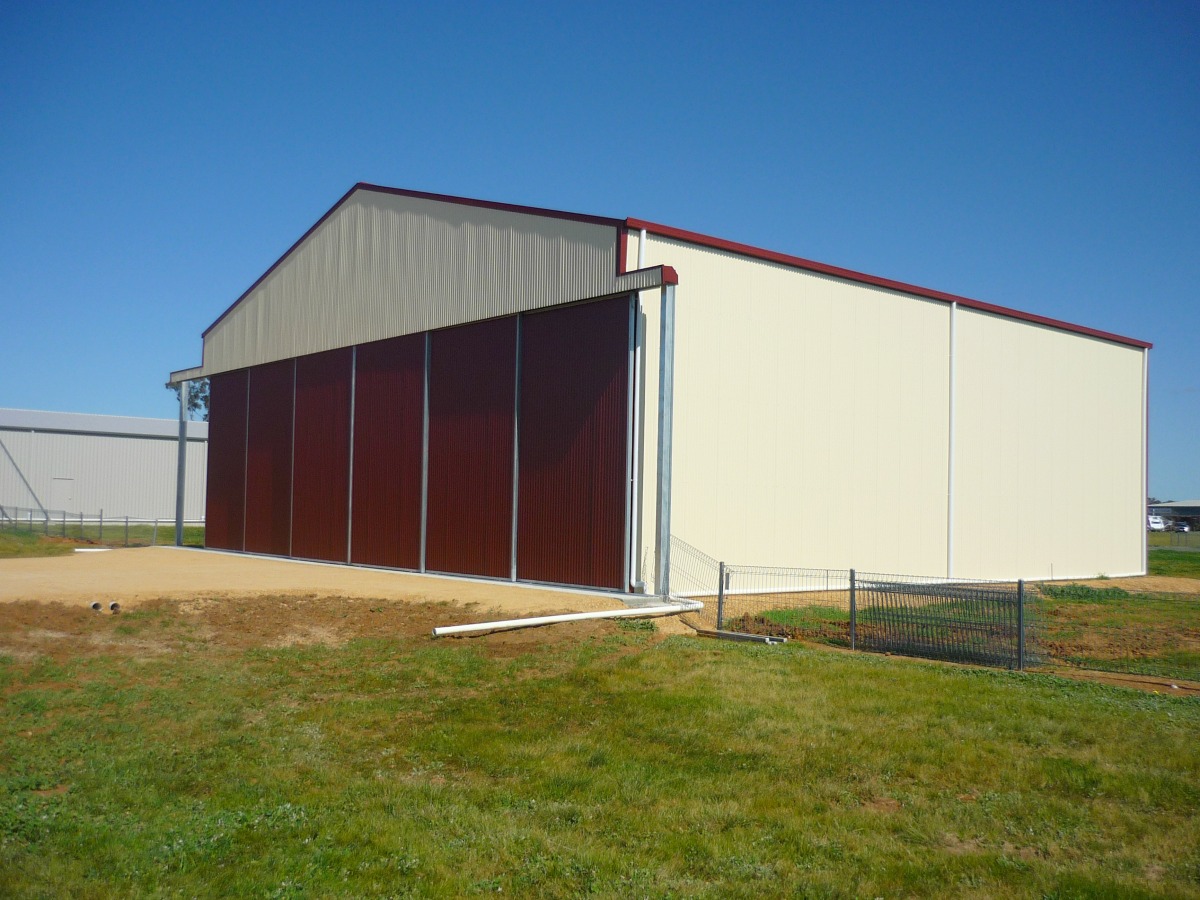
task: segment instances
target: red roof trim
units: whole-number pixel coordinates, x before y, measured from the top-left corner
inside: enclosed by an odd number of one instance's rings
[[[638,219],[629,218],[625,223],[628,228],[678,240],[819,273],[941,301],[956,303],[964,307],[1144,349],[1153,347],[1151,343],[1050,318],[972,299],[813,261],[802,258]]]

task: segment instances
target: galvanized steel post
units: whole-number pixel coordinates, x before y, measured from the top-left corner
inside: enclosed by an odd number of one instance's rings
[[[421,480],[421,502],[419,572],[426,572],[428,500],[430,408],[431,331],[426,331],[424,337],[424,361],[422,395],[422,457]]]
[[[717,630],[723,630],[724,608],[725,592],[726,570],[724,562],[719,562],[719,571],[717,619]]]
[[[517,581],[518,564],[517,555],[519,501],[520,449],[520,412],[522,361],[522,328],[523,316],[519,313],[516,317],[514,380],[512,455],[512,490],[510,533],[510,581]]]
[[[353,346],[351,351],[350,401],[349,406],[349,440],[347,490],[347,510],[346,561],[348,565],[352,562],[353,553],[352,538],[354,479],[354,439],[355,435],[357,354],[357,346]]]
[[[656,594],[667,598],[670,593],[671,501],[671,479],[673,404],[674,334],[675,285],[665,283],[661,289],[659,368],[658,426],[656,530]]]
[[[856,594],[855,573],[855,569],[849,569],[849,593],[850,615],[850,647],[852,650],[856,649]]]
[[[189,381],[181,381],[179,385],[180,402],[179,409],[177,461],[176,501],[175,518],[175,546],[183,546],[183,527],[185,503],[186,479],[186,445],[187,423],[187,404],[190,385]]]
[[[1018,670],[1024,671],[1025,665],[1025,634],[1024,611],[1024,581],[1019,579],[1017,583],[1017,627],[1018,633],[1017,660]]]

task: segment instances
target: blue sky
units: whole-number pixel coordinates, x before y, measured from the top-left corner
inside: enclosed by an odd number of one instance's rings
[[[1200,312],[1195,273],[1200,243],[1200,3],[1131,3],[485,4],[6,3],[0,11],[0,406],[172,417],[174,400],[162,386],[169,371],[200,362],[200,333],[357,180],[605,215],[650,219],[1152,341],[1150,491],[1161,499],[1200,498]],[[1106,439],[1103,422],[1079,446]]]

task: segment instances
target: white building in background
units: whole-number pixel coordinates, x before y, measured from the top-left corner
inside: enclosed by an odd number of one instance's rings
[[[11,409],[0,408],[0,507],[34,510],[35,517],[47,512],[53,519],[83,515],[173,520],[175,513],[178,448],[178,422],[173,420]],[[185,519],[203,519],[206,484],[208,426],[207,422],[187,422]]]

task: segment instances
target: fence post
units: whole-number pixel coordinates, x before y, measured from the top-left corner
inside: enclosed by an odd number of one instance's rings
[[[79,540],[82,542],[84,538],[84,515],[82,511],[79,514],[79,526],[80,530],[79,535]]]
[[[99,513],[98,528],[98,541],[101,542],[103,541],[103,509],[101,508]]]
[[[1025,667],[1025,639],[1024,606],[1024,579],[1019,579],[1017,583],[1017,600],[1018,652],[1017,656],[1018,670],[1023,671]]]
[[[127,515],[125,518],[124,542],[124,546],[127,547],[129,546],[129,518]]]
[[[723,562],[719,562],[718,606],[717,609],[717,630],[723,630],[724,607],[726,576],[726,564]]]
[[[856,594],[855,573],[855,569],[849,569],[849,576],[850,621],[850,649],[856,650]]]
[[[157,535],[158,521],[156,517],[154,520],[151,546],[157,546]]]
[[[65,538],[67,533],[66,528],[66,514],[65,509],[62,513],[62,537]]]

